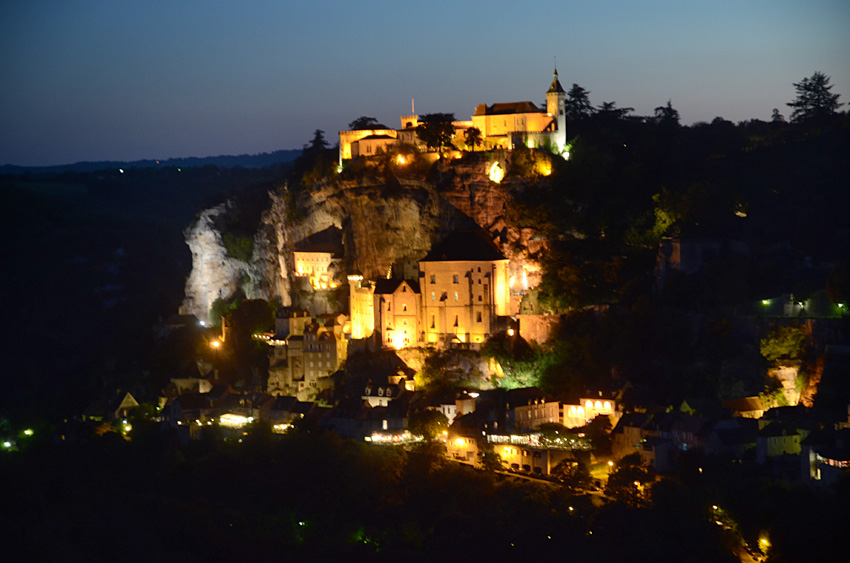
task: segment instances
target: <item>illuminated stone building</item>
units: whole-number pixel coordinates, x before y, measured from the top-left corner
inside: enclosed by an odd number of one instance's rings
[[[339,283],[334,278],[338,264],[343,253],[341,241],[342,231],[334,226],[324,230],[296,243],[293,252],[294,277],[307,278],[313,289],[320,290],[335,288]]]
[[[364,279],[360,272],[348,276],[349,288],[349,297],[351,324],[351,339],[364,339],[369,337],[374,333],[375,323],[373,284],[374,283]]]
[[[541,108],[530,101],[484,104],[479,104],[470,120],[453,122],[456,144],[462,144],[463,132],[470,127],[477,127],[481,132],[484,146],[489,149],[497,148],[512,149],[521,142],[530,148],[548,147],[559,154],[564,151],[566,144],[566,124],[565,105],[566,93],[559,82],[556,68],[552,82],[546,94],[546,108]],[[339,131],[339,163],[360,156],[370,156],[399,144],[410,145],[425,149],[415,132],[420,117],[414,114],[401,116],[401,129],[395,130],[386,128]]]
[[[614,400],[600,397],[592,398],[579,398],[578,405],[563,405],[563,424],[569,428],[579,427],[583,426],[598,416],[602,415],[611,417],[612,425],[617,423],[619,414],[616,408],[616,404]]]
[[[337,370],[347,356],[347,340],[343,329],[344,323],[332,321],[325,326],[315,322],[308,312],[283,308],[276,321],[276,334],[267,339],[271,349],[267,390],[269,394],[297,396],[301,401],[313,398],[320,386],[320,379],[329,375]]]
[[[541,424],[552,423],[558,423],[570,428],[576,428],[584,426],[598,416],[609,416],[613,426],[621,414],[617,411],[615,401],[609,398],[580,398],[577,404],[568,404],[550,400],[541,397],[530,400],[524,405],[516,405],[515,410],[515,424],[518,431],[529,431],[539,428]]]
[[[417,344],[419,329],[419,303],[420,293],[418,281],[410,280],[377,279],[374,284],[373,288],[375,319],[384,346],[399,348]]]
[[[340,165],[344,159],[346,161],[361,155],[366,155],[365,148],[359,146],[360,141],[369,137],[374,139],[378,138],[391,139],[395,140],[398,136],[398,132],[396,130],[384,128],[375,129],[340,131],[339,134],[339,153]],[[384,146],[390,144],[389,141],[385,141]]]
[[[433,247],[430,253],[420,261],[421,317],[421,342],[449,345],[455,342],[481,344],[495,331],[496,317],[510,315],[510,301],[508,259],[480,232],[455,232]]]
[[[559,153],[563,151],[566,144],[566,125],[565,104],[566,94],[559,81],[557,70],[555,70],[552,83],[546,95],[547,103],[545,110],[528,101],[478,105],[472,118],[472,125],[480,130],[486,147],[512,149],[519,143],[523,143],[530,148],[549,147]]]
[[[457,343],[480,345],[495,331],[497,317],[510,315],[512,311],[509,287],[508,259],[480,232],[455,232],[433,247],[430,253],[419,262],[419,280],[382,279],[367,281],[359,274],[349,275],[351,326],[351,337],[355,339],[378,337],[382,346],[398,348],[424,343],[448,346]]]

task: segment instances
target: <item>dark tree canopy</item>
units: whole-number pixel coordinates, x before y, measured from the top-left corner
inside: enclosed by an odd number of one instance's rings
[[[348,126],[350,130],[357,130],[378,129],[386,127],[383,124],[379,123],[377,119],[373,117],[361,116],[350,122]]]
[[[654,117],[657,123],[661,125],[679,125],[680,119],[679,113],[672,105],[671,100],[668,100],[667,105],[656,107],[654,111]]]
[[[627,117],[629,113],[633,112],[635,108],[629,107],[620,108],[616,107],[616,102],[612,101],[613,102],[604,102],[598,107],[597,116],[606,118],[623,119]]]
[[[589,117],[596,111],[590,101],[589,96],[590,92],[577,84],[574,83],[568,93],[565,102],[565,107],[567,118],[571,120],[577,120]]]
[[[474,151],[476,146],[480,147],[483,143],[483,138],[480,129],[475,127],[471,127],[464,132],[464,136],[466,144]]]
[[[831,90],[830,77],[817,70],[811,77],[805,78],[800,82],[794,84],[797,95],[794,101],[787,103],[789,107],[794,108],[790,118],[793,123],[814,118],[826,117],[836,113],[842,103],[838,103],[839,94],[832,94]]]
[[[454,120],[454,114],[450,113],[432,113],[421,116],[416,130],[419,137],[426,145],[430,149],[438,149],[441,153],[443,147],[450,146],[454,132],[452,123]]]

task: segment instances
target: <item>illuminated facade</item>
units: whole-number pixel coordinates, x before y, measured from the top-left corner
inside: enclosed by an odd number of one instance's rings
[[[352,338],[361,339],[379,335],[382,347],[398,348],[425,343],[448,345],[455,343],[481,344],[494,332],[497,316],[506,316],[512,313],[507,259],[482,233],[468,232],[455,232],[433,247],[430,253],[419,262],[419,280],[381,279],[368,281],[358,274],[348,276]]]
[[[428,255],[420,261],[421,313],[422,330],[420,340],[427,343],[448,344],[455,342],[481,344],[495,331],[496,317],[511,315],[508,266],[508,259],[480,233],[466,232],[457,232],[451,234],[432,249]]]
[[[343,331],[343,324],[335,322],[326,327],[314,322],[306,311],[287,311],[284,318],[277,319],[277,334],[266,339],[271,348],[267,393],[274,395],[292,395],[303,401],[313,398],[319,390],[321,378],[328,376],[337,370],[347,357],[347,340]]]
[[[365,155],[365,150],[361,151],[361,147],[358,146],[358,142],[368,137],[377,138],[390,138],[394,144],[399,133],[392,129],[368,129],[366,130],[352,130],[339,132],[339,154],[340,164],[345,160],[349,160],[362,154]],[[387,140],[385,144],[390,143]]]
[[[530,401],[525,405],[519,405],[515,407],[515,423],[518,431],[528,431],[538,429],[542,424],[551,423],[562,424],[568,428],[576,428],[584,426],[597,416],[610,416],[612,423],[616,423],[619,416],[615,401],[598,397],[579,399],[579,404],[566,404],[556,401],[547,401],[542,398]]]
[[[616,418],[618,415],[616,408],[616,403],[610,399],[598,398],[581,398],[578,405],[563,405],[563,425],[569,428],[581,427],[585,425],[596,417],[602,415],[612,417],[612,423],[616,423]]]
[[[294,251],[293,256],[295,264],[295,275],[298,277],[308,277],[311,285],[315,289],[328,289],[336,286],[329,271],[331,264],[332,254],[328,252],[308,252]]]
[[[413,280],[399,280],[379,279],[374,282],[374,302],[373,311],[377,313],[375,316],[378,329],[384,346],[399,349],[417,343],[419,331],[419,284]]]
[[[363,279],[362,274],[353,274],[348,276],[349,288],[351,327],[351,337],[354,339],[364,339],[372,336],[375,327],[375,323],[373,287],[372,282]]]
[[[296,243],[293,252],[293,272],[296,277],[307,278],[313,289],[318,290],[331,289],[337,287],[339,281],[334,278],[338,265],[343,254],[342,237],[342,230],[333,226],[316,233]]]

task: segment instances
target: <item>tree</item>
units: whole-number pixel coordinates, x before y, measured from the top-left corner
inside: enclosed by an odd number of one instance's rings
[[[454,114],[450,113],[434,113],[432,114],[424,114],[420,119],[416,131],[418,136],[426,145],[430,149],[437,149],[442,156],[442,148],[450,145],[454,134],[454,129],[452,123],[454,120]]]
[[[763,357],[773,364],[777,364],[782,360],[796,360],[800,359],[805,351],[807,336],[804,328],[795,326],[783,326],[770,331],[760,342],[760,351]]]
[[[777,107],[772,110],[771,122],[774,123],[785,123],[785,118],[780,112]]]
[[[408,420],[408,429],[412,434],[423,436],[426,441],[434,441],[442,432],[448,428],[448,419],[444,414],[438,411],[429,409],[425,409],[411,413]]]
[[[589,487],[592,482],[592,477],[585,464],[580,461],[570,458],[566,458],[558,463],[552,470],[552,475],[570,489],[583,489]]]
[[[484,443],[478,453],[478,460],[481,467],[483,470],[490,472],[503,469],[502,460],[500,455],[496,453],[491,443]]]
[[[800,122],[815,118],[827,117],[836,113],[838,109],[844,103],[838,103],[839,94],[832,94],[830,91],[834,85],[829,84],[831,78],[818,70],[810,78],[804,78],[801,82],[793,84],[797,94],[795,100],[786,104],[794,109],[791,115],[791,122]]]
[[[646,497],[646,484],[654,482],[654,473],[651,468],[643,466],[640,454],[636,452],[624,457],[617,463],[615,471],[609,477],[605,490],[605,494],[625,503],[635,506],[642,504]]]
[[[348,124],[349,130],[365,130],[383,128],[385,127],[375,119],[377,118],[365,116],[360,116]]]
[[[589,99],[589,91],[574,83],[568,93],[565,102],[565,109],[568,120],[577,120],[590,117],[595,111]]]
[[[325,139],[323,130],[318,129],[314,131],[314,136],[310,143],[303,146],[302,149],[302,154],[316,154],[328,148],[328,143]]]
[[[656,107],[654,111],[654,120],[660,125],[666,125],[677,126],[679,125],[680,117],[679,112],[674,108],[672,106],[671,100],[668,100],[667,105]]]
[[[604,102],[598,107],[597,114],[600,118],[611,119],[622,119],[626,118],[628,114],[634,111],[634,108],[630,107],[620,108],[616,107],[616,102]]]
[[[469,148],[470,146],[473,152],[474,152],[476,146],[481,146],[483,142],[482,134],[479,128],[472,127],[464,131],[465,142]]]

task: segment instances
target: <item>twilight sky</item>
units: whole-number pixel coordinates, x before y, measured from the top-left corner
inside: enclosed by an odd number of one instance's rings
[[[840,102],[850,102],[850,0],[716,0],[712,2],[608,0],[482,1],[435,0],[415,4],[396,0],[227,1],[223,0],[79,0],[72,2],[37,0],[5,0],[0,7],[0,164],[47,165],[100,160],[127,160],[267,152],[301,147],[319,127],[334,144],[337,132],[358,116],[370,115],[395,128],[415,97],[416,113],[453,112],[458,119],[468,119],[476,104],[527,100],[544,103],[555,57],[565,90],[574,82],[589,90],[593,105],[612,100],[645,116],[670,99],[686,124],[721,116],[735,122],[752,118],[768,120],[774,107],[789,116],[794,83],[818,70],[830,75]]]

